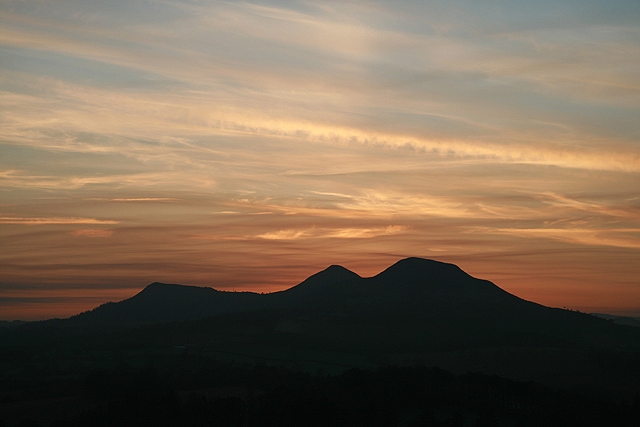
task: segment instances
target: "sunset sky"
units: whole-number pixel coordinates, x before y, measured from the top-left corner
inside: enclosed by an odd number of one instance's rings
[[[37,319],[68,316],[106,302],[128,298],[153,281],[266,292],[287,288],[331,264],[340,264],[364,276],[372,276],[403,257],[416,256],[450,262],[523,298],[557,307],[640,316],[640,3],[636,1],[287,1],[241,2],[146,0],[0,0],[0,319]]]

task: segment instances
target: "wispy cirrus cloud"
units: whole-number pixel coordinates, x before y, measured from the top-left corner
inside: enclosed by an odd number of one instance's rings
[[[390,225],[392,226],[373,228],[339,228],[333,229],[319,228],[297,229],[286,229],[263,233],[256,236],[258,238],[270,240],[292,240],[310,238],[328,238],[351,239],[357,239],[370,238],[387,235],[397,234],[405,231],[409,227],[398,225]]]
[[[139,57],[139,51],[154,52],[154,41],[163,29],[153,28],[151,23],[115,30],[82,24],[82,31],[92,35],[83,47],[71,48],[43,33],[37,47],[124,67],[119,73],[138,71],[168,73],[170,77],[187,85],[181,90],[165,92],[147,91],[134,93],[96,86],[44,81],[39,85],[54,89],[50,99],[11,100],[17,94],[4,94],[14,114],[7,113],[8,122],[15,121],[15,131],[5,135],[24,142],[29,131],[53,122],[71,132],[93,132],[137,138],[160,138],[168,133],[177,137],[210,134],[235,134],[289,138],[323,144],[343,144],[356,141],[367,146],[406,147],[502,163],[523,163],[592,169],[638,171],[639,155],[633,143],[633,127],[621,126],[618,118],[607,127],[609,134],[600,136],[589,123],[576,123],[573,117],[529,111],[524,104],[511,109],[514,99],[504,100],[504,106],[488,102],[516,92],[533,97],[532,105],[551,102],[559,86],[579,69],[598,70],[622,52],[632,53],[637,47],[632,37],[615,38],[615,33],[627,34],[633,29],[612,27],[587,34],[572,29],[552,45],[543,29],[481,35],[479,43],[461,36],[444,37],[436,32],[404,34],[400,28],[378,28],[376,17],[384,8],[363,8],[363,19],[339,19],[339,6],[313,7],[301,11],[280,6],[237,5],[222,3],[211,6],[184,6],[186,21],[194,24],[186,36],[196,41],[186,58],[172,58],[182,51],[174,48],[166,58]],[[279,53],[279,47],[298,44],[305,49],[336,53],[336,46],[346,46],[331,40],[345,31],[354,36],[346,39],[359,41],[349,49],[367,53],[367,59],[354,60],[355,66],[337,82],[329,72],[318,76],[312,56],[289,57],[291,73],[286,68],[270,69],[243,66],[256,59],[252,56],[234,58],[228,45],[204,45],[204,39],[211,41],[211,31],[239,35],[252,40],[259,39],[266,49]],[[491,88],[479,103],[475,98],[464,99],[466,114],[461,114],[459,103],[436,92],[385,80],[395,72],[409,82],[421,81],[428,87],[443,82],[440,72],[461,73],[460,78],[471,80],[449,88],[470,86]],[[384,58],[399,47],[408,53],[422,53],[426,61],[391,70]],[[5,43],[16,46],[34,36],[32,27],[49,28],[41,23],[22,22],[13,14],[4,18],[26,33],[6,38]],[[547,100],[526,85],[536,84],[541,69],[557,79]],[[73,43],[78,43],[77,27],[54,21],[46,21]],[[595,84],[624,87],[627,94],[638,82],[615,83],[611,76],[604,74],[591,77]],[[601,46],[602,59],[581,54],[574,44],[586,47]],[[64,145],[82,150],[109,150],[108,146],[75,142]],[[386,125],[385,113],[391,113],[404,132]],[[285,82],[289,85],[294,73],[303,90],[282,89]],[[383,72],[366,73],[368,85],[361,84],[364,65]],[[473,124],[468,134],[457,134],[460,123]],[[600,120],[603,115],[584,110],[586,120]],[[164,40],[168,44],[177,27],[167,26]],[[308,38],[289,38],[290,33],[299,33],[303,25]],[[624,54],[629,67],[637,66],[633,54]],[[495,118],[498,114],[506,114],[513,126]],[[390,87],[383,97],[372,87]],[[611,133],[624,128],[626,133],[612,140]],[[34,109],[39,103],[49,114],[36,113]],[[456,118],[444,129],[441,118]],[[562,59],[566,52],[574,52],[575,60]],[[126,151],[134,155],[141,147],[128,146]],[[359,124],[362,113],[375,118]],[[202,20],[213,19],[217,25],[202,25]],[[478,70],[487,76],[474,83]],[[359,96],[344,97],[345,88]],[[60,105],[51,115],[52,99]],[[585,81],[575,82],[584,93]],[[425,116],[436,119],[423,124]],[[152,30],[154,37],[143,36]],[[50,136],[39,138],[51,142]],[[224,63],[227,71],[218,69]],[[364,105],[354,100],[365,99]],[[109,52],[99,53],[108,46]]]
[[[176,201],[179,199],[167,197],[138,197],[136,198],[110,198],[112,199],[104,198],[90,198],[89,200],[111,201],[116,202],[165,202]]]
[[[120,221],[91,218],[65,217],[42,217],[38,218],[32,217],[16,217],[4,216],[0,218],[0,223],[4,224],[27,225],[67,225],[84,224],[107,225],[111,225],[120,223]]]
[[[113,230],[95,229],[82,229],[78,230],[75,230],[70,233],[76,237],[102,238],[111,237],[113,234]]]
[[[194,94],[186,97],[127,94],[120,94],[105,90],[67,87],[63,92],[85,105],[84,109],[71,112],[53,108],[43,102],[41,115],[35,113],[21,114],[18,109],[6,116],[6,124],[0,134],[7,142],[32,145],[42,149],[98,153],[121,153],[142,159],[169,157],[187,162],[189,153],[206,153],[202,147],[162,143],[167,134],[176,137],[196,138],[205,135],[226,135],[285,138],[309,144],[332,145],[358,144],[376,150],[411,148],[424,152],[483,159],[488,163],[521,163],[601,170],[640,171],[640,155],[635,146],[622,142],[597,145],[597,138],[587,146],[575,143],[575,137],[531,142],[532,136],[512,134],[494,135],[492,139],[478,138],[425,137],[411,133],[378,131],[293,117],[286,111],[274,112],[269,116],[254,108],[246,108],[235,113],[239,106],[226,107],[210,100],[216,94]],[[106,144],[97,145],[72,136],[96,132],[107,136]],[[64,131],[68,136],[53,138],[49,133],[33,130],[46,128],[46,122],[56,122],[58,131]],[[148,145],[131,143],[129,138],[140,139],[153,138],[160,146],[153,150]],[[98,112],[104,109],[105,104],[111,104],[109,117]]]
[[[631,204],[626,206],[617,203],[611,204],[577,200],[569,197],[553,193],[545,192],[539,195],[539,198],[549,205],[561,208],[568,208],[577,211],[614,217],[631,220],[640,220],[640,206]]]
[[[474,228],[473,232],[481,231],[482,233],[493,234],[500,234],[535,239],[541,238],[552,239],[564,242],[587,246],[606,246],[636,249],[640,249],[640,228],[608,228],[604,229],[571,227],[563,228],[542,228],[484,228],[480,229]]]

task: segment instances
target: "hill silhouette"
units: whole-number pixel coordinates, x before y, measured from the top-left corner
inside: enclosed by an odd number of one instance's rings
[[[640,329],[578,312],[546,307],[510,294],[489,281],[474,278],[455,265],[419,258],[406,258],[372,277],[363,277],[338,265],[330,266],[289,289],[268,294],[218,291],[212,288],[154,283],[129,299],[106,304],[67,319],[28,323],[4,332],[0,341],[0,358],[17,397],[24,390],[33,390],[36,378],[40,388],[57,397],[60,381],[72,390],[95,369],[108,369],[107,378],[120,375],[123,379],[122,389],[129,389],[128,373],[119,371],[122,364],[169,375],[175,368],[194,376],[191,387],[206,387],[194,372],[204,372],[213,364],[220,364],[215,378],[224,378],[230,366],[276,366],[309,373],[324,372],[339,374],[351,368],[372,369],[383,366],[434,366],[457,373],[480,372],[520,381],[532,381],[550,386],[593,395],[627,399],[640,392]],[[179,379],[164,379],[164,386],[181,383]],[[140,371],[140,381],[147,382],[146,371]]]
[[[115,303],[108,303],[62,322],[92,329],[101,325],[133,326],[174,321],[182,321],[233,315],[246,317],[267,316],[275,331],[330,340],[381,346],[400,351],[448,350],[487,346],[605,346],[623,348],[640,345],[640,331],[615,325],[610,321],[581,313],[547,307],[524,300],[503,290],[489,281],[474,278],[455,265],[421,258],[408,258],[399,261],[373,277],[364,278],[339,265],[333,265],[287,290],[266,294],[247,292],[226,292],[204,287],[153,283],[131,298]]]
[[[490,282],[473,278],[455,265],[419,258],[407,258],[396,263],[374,277],[364,278],[340,265],[333,265],[311,276],[299,284],[286,290],[267,294],[258,294],[251,292],[231,292],[219,291],[212,288],[158,283],[152,283],[135,296],[119,302],[103,304],[95,309],[70,318],[75,323],[103,323],[122,324],[143,322],[150,323],[193,319],[231,313],[278,309],[292,312],[303,311],[309,315],[322,316],[344,316],[354,318],[384,317],[389,318],[455,318],[480,316],[498,311],[504,312],[516,306],[521,310],[523,305],[531,304],[504,291]]]
[[[212,288],[159,283],[155,282],[144,288],[141,292],[130,298],[116,303],[112,302],[104,304],[92,310],[72,317],[69,321],[76,324],[117,324],[121,325],[145,323],[154,323],[193,319],[234,312],[249,311],[261,307],[260,295],[252,292],[229,292],[219,291]]]

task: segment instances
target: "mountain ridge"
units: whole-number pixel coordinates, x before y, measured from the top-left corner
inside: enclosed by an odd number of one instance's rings
[[[299,380],[315,372],[320,380],[344,373],[368,391],[370,385],[362,382],[362,369],[384,369],[384,384],[389,385],[388,367],[401,374],[410,365],[415,373],[432,366],[471,378],[460,391],[464,400],[474,395],[488,399],[482,405],[503,401],[512,415],[514,380],[595,395],[628,400],[640,392],[640,328],[617,325],[612,321],[576,312],[542,306],[508,293],[491,282],[472,277],[457,266],[430,260],[412,258],[399,261],[373,277],[362,277],[338,265],[329,266],[287,290],[266,294],[224,291],[203,287],[153,282],[132,297],[116,303],[108,303],[69,319],[28,324],[1,333],[0,356],[15,397],[31,387],[39,400],[42,387],[50,387],[52,396],[59,395],[61,378],[79,388],[92,383],[94,391],[117,390],[114,395],[129,396],[137,381],[144,387],[144,399],[130,402],[135,411],[151,396],[158,396],[159,405],[148,408],[165,416],[161,405],[168,404],[163,390],[176,389],[175,398],[184,400],[185,392],[209,393],[203,384],[227,384],[229,371],[243,366],[242,381],[254,376],[282,390],[272,374],[290,368],[296,377],[283,408],[291,408],[301,391]],[[504,392],[495,395],[496,376],[510,379]],[[478,371],[487,376],[488,390],[481,391],[476,388]],[[520,409],[528,414],[532,402],[529,394]],[[411,376],[402,374],[398,386],[405,389]],[[549,400],[540,396],[541,411],[548,412]],[[306,389],[318,398],[316,379]],[[435,384],[438,396],[450,393],[439,386],[438,373]],[[210,398],[188,398],[200,406]],[[193,377],[190,388],[185,388],[185,374]],[[251,399],[263,395],[261,391],[254,393],[242,392]],[[39,382],[33,379],[43,371],[49,376]],[[106,412],[91,409],[102,420]],[[396,398],[397,389],[389,389],[389,397]],[[269,409],[274,401],[268,399],[264,407]],[[355,394],[349,385],[345,393]],[[224,406],[214,406],[213,414]],[[530,389],[538,395],[537,385]]]
[[[475,278],[456,265],[422,258],[413,257],[400,260],[372,277],[363,277],[339,265],[334,264],[314,274],[291,288],[267,294],[222,291],[211,288],[154,282],[132,297],[119,302],[104,304],[92,310],[62,321],[82,327],[99,327],[107,325],[129,326],[210,318],[214,321],[221,316],[243,316],[248,318],[263,313],[276,325],[288,325],[283,330],[332,340],[336,338],[358,340],[363,336],[374,337],[393,346],[402,341],[402,345],[439,346],[443,348],[488,345],[598,345],[602,343],[612,343],[619,346],[640,344],[636,339],[606,320],[580,313],[548,307],[516,297],[489,281]]]
[[[258,294],[254,292],[231,292],[218,290],[213,288],[155,282],[148,285],[135,295],[119,302],[105,304],[73,318],[93,317],[108,321],[107,311],[111,311],[114,317],[122,316],[116,323],[131,321],[163,321],[182,320],[228,313],[261,310],[307,308],[315,312],[319,310],[340,311],[352,310],[361,314],[366,310],[370,310],[367,316],[375,316],[375,311],[389,309],[394,310],[390,303],[415,305],[421,303],[433,310],[437,310],[431,302],[455,299],[461,303],[479,293],[487,299],[489,293],[508,298],[520,299],[489,282],[474,278],[455,265],[427,259],[413,257],[400,260],[374,276],[365,278],[342,266],[334,264],[310,276],[298,284],[287,289],[266,294]]]
[[[637,385],[626,373],[640,360],[640,328],[618,325],[611,321],[582,313],[548,307],[522,299],[501,289],[490,281],[474,278],[455,265],[429,260],[411,258],[397,262],[373,277],[362,277],[340,266],[330,266],[287,290],[266,294],[221,291],[210,288],[153,282],[133,297],[116,303],[109,303],[68,319],[26,324],[3,334],[3,338],[58,348],[61,339],[78,346],[119,349],[111,357],[123,348],[139,348],[138,354],[155,354],[158,359],[177,352],[189,357],[203,354],[215,359],[261,363],[285,363],[297,369],[303,364],[330,369],[420,363],[461,372],[478,371],[517,379],[541,381],[548,384],[587,384],[614,389],[624,382],[630,390]],[[600,372],[601,377],[588,378],[593,372]]]

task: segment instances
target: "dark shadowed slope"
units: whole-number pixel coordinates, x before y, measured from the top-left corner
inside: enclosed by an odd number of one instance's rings
[[[369,315],[405,319],[415,319],[423,323],[428,322],[467,323],[471,321],[485,323],[491,321],[501,322],[524,316],[545,316],[551,309],[522,299],[503,290],[491,282],[472,277],[455,265],[419,258],[408,258],[398,262],[372,278],[365,279],[367,292],[363,292],[358,303],[358,312]]]
[[[311,276],[299,284],[284,291],[276,292],[267,295],[268,307],[293,311],[300,310],[318,312],[331,313],[342,303],[353,300],[357,291],[361,289],[363,279],[355,273],[339,265],[333,265]]]
[[[223,292],[211,288],[158,283],[153,283],[131,298],[119,302],[103,304],[95,309],[73,317],[69,320],[76,323],[122,324],[133,323],[152,323],[200,318],[233,312],[248,311],[260,308],[262,301],[259,294],[247,292]]]
[[[356,303],[358,307],[357,311],[363,314],[407,318],[412,317],[423,320],[428,318],[449,319],[457,319],[463,317],[489,316],[491,311],[497,306],[505,308],[530,304],[519,298],[504,291],[490,282],[474,278],[455,265],[419,258],[408,258],[398,262],[372,278],[364,279],[363,291],[359,293]]]
[[[311,276],[299,284],[285,291],[275,293],[272,295],[295,295],[301,298],[306,298],[320,296],[323,294],[332,294],[339,293],[344,289],[343,285],[347,282],[362,279],[359,275],[339,265],[332,265],[327,268]]]

